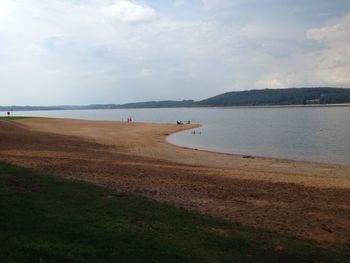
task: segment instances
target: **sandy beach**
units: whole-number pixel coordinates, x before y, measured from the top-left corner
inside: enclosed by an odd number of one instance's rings
[[[166,142],[166,135],[197,126],[186,125],[131,123],[39,118],[32,118],[13,121],[0,121],[0,159],[14,164],[64,177],[87,181],[123,192],[139,194],[162,202],[237,222],[241,224],[317,241],[324,244],[332,244],[350,246],[350,166],[305,162],[277,159],[215,153],[180,147]]]

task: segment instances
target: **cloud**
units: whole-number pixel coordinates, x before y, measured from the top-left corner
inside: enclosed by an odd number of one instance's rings
[[[348,86],[350,85],[350,74],[349,76],[350,68],[350,14],[347,15],[332,25],[311,29],[307,31],[307,38],[310,40],[315,41],[323,45],[323,49],[314,54],[314,58],[315,67],[314,65],[315,77],[318,78],[323,83]]]
[[[269,88],[312,85],[336,85],[349,86],[349,17],[332,18],[333,24],[328,24],[309,15],[306,20],[302,17],[303,13],[283,14],[276,12],[276,5],[268,4],[262,10],[260,1],[223,0],[184,1],[180,0],[159,1],[139,0],[0,0],[0,68],[1,90],[0,104],[54,104],[121,103],[133,101],[171,99],[200,99],[226,91],[256,88]],[[311,9],[318,5],[310,2]]]
[[[4,19],[4,18],[8,17],[11,11],[9,3],[2,1],[0,1],[0,19]]]
[[[125,0],[121,0],[103,9],[104,12],[112,17],[117,19],[123,22],[130,23],[141,23],[150,22],[156,20],[158,16],[155,10],[150,7],[146,5],[137,4],[137,3]]]
[[[141,75],[144,77],[151,77],[153,74],[153,70],[151,69],[142,69],[141,71]]]
[[[240,0],[201,0],[203,6],[207,9],[218,9],[227,7],[234,4]]]
[[[267,62],[270,69],[263,73],[259,79],[253,85],[258,88],[277,88],[305,86],[329,86],[350,87],[350,13],[330,24],[305,30],[306,39],[304,43],[302,40],[297,41],[289,40],[280,40],[276,37],[269,40],[262,40],[261,50],[270,56],[272,60]],[[259,35],[249,31],[251,35]],[[246,33],[246,27],[242,30]]]
[[[255,87],[260,88],[272,88],[270,89],[277,88],[286,88],[301,84],[302,82],[299,75],[295,73],[284,73],[276,72],[272,74],[271,74],[263,79],[259,80],[255,82]]]
[[[182,7],[184,4],[184,0],[173,0],[173,6],[176,7]]]
[[[331,45],[335,43],[342,44],[349,43],[350,41],[350,14],[349,14],[336,23],[331,25],[317,28],[314,28],[307,31],[307,35],[308,39],[313,40]]]
[[[280,74],[276,73],[271,76],[255,82],[255,87],[260,88],[283,88],[288,87],[285,80],[284,81],[284,77],[278,75]]]

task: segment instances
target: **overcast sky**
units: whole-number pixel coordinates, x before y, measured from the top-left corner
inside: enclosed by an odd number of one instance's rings
[[[325,86],[350,87],[350,0],[344,0],[151,0],[0,0],[0,105],[56,105],[63,104],[122,103],[138,101],[173,99],[201,99],[229,91],[262,88],[277,88],[307,86]]]

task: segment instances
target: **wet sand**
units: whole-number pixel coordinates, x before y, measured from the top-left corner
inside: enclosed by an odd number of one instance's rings
[[[350,166],[334,165],[266,158],[215,153],[179,147],[166,142],[165,137],[174,132],[195,127],[195,125],[185,125],[130,123],[59,119],[34,118],[15,121],[0,121],[0,159],[8,161],[14,164],[65,177],[87,181],[112,188],[117,191],[134,193],[145,196],[180,207],[238,222],[244,225],[260,228],[318,241],[325,244],[334,244],[350,246]]]

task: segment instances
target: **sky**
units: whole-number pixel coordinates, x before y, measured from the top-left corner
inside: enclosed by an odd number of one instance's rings
[[[350,0],[152,0],[0,0],[0,105],[47,105],[111,103],[118,104],[137,101],[160,100],[204,99],[224,92],[254,89],[319,86],[329,86],[350,88]]]

